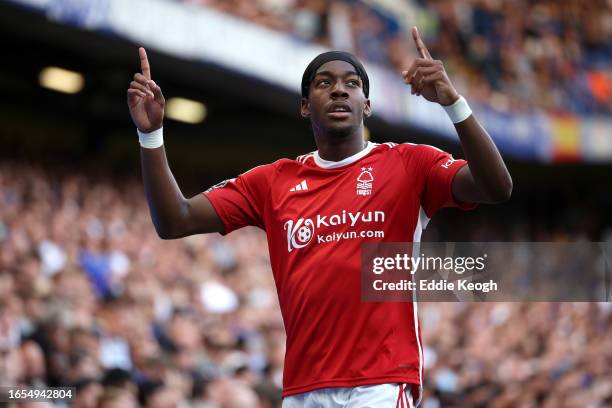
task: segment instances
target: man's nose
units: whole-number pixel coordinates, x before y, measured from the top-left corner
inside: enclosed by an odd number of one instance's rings
[[[331,90],[331,97],[334,98],[338,98],[342,97],[344,98],[348,98],[349,94],[346,90],[344,82],[341,80],[337,80],[339,81],[335,81]]]

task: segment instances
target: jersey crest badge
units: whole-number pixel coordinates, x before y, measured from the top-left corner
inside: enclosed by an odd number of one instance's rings
[[[373,184],[374,178],[372,172],[372,167],[362,167],[360,175],[357,177],[356,194],[359,196],[367,196],[371,195]]]

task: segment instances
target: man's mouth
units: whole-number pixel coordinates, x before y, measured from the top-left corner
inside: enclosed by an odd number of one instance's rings
[[[329,117],[335,119],[344,119],[350,116],[352,111],[350,107],[347,103],[341,102],[334,102],[328,107],[327,112]]]

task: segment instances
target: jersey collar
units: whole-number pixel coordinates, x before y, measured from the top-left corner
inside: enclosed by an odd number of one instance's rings
[[[366,155],[374,148],[374,144],[368,141],[365,148],[359,152],[340,161],[331,161],[323,159],[319,156],[318,150],[314,152],[313,156],[315,164],[322,168],[327,169],[331,169],[341,167],[355,162],[360,159]]]

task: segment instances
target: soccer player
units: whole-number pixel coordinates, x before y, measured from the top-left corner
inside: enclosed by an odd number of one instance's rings
[[[164,100],[160,87],[153,81],[145,49],[139,49],[142,73],[137,73],[127,92],[130,112],[139,134],[144,185],[152,219],[159,237],[172,240],[194,234],[218,232],[224,235],[250,224],[266,231],[272,268],[287,336],[283,384],[283,407],[407,407],[418,405],[422,395],[423,359],[416,303],[386,302],[360,302],[360,249],[363,242],[418,242],[422,231],[431,217],[442,207],[472,208],[478,203],[494,203],[508,200],[512,189],[512,180],[494,143],[472,114],[466,100],[458,94],[448,77],[441,61],[432,59],[415,27],[412,35],[420,55],[402,75],[412,92],[444,107],[455,125],[466,160],[460,160],[434,147],[425,145],[365,142],[363,136],[364,120],[372,111],[369,99],[369,79],[363,66],[353,55],[343,52],[330,52],[319,55],[307,66],[302,79],[301,115],[311,122],[317,150],[292,160],[284,159],[257,167],[189,199],[183,196],[168,166],[162,136]]]

